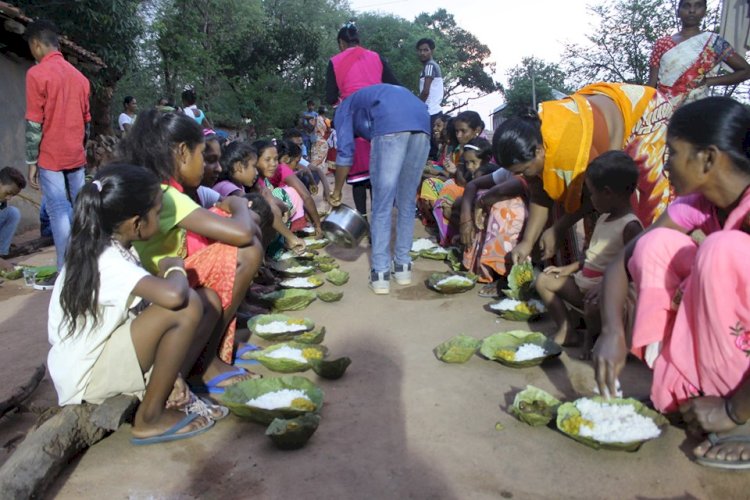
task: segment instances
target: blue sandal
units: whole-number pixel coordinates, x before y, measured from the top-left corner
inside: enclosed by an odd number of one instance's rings
[[[252,374],[243,368],[236,368],[238,369],[228,371],[218,375],[206,382],[201,384],[198,384],[192,387],[193,391],[197,393],[220,394],[224,394],[226,388],[218,385],[229,379],[240,376],[246,376]]]
[[[259,364],[258,360],[242,358],[242,356],[250,352],[261,350],[263,349],[256,345],[247,343],[237,348],[233,363],[235,365],[250,365]]]
[[[198,435],[210,429],[215,423],[212,419],[208,418],[208,423],[203,427],[187,432],[179,433],[177,432],[188,426],[196,419],[202,416],[198,414],[195,413],[187,415],[177,423],[161,434],[156,436],[145,438],[131,438],[132,445],[144,445],[160,443],[185,439]]]

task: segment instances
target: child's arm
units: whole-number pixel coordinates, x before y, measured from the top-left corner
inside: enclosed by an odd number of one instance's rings
[[[623,234],[622,236],[623,240],[623,244],[626,245],[632,240],[638,236],[643,230],[642,225],[637,221],[632,221],[627,224],[623,230]]]
[[[133,290],[133,294],[165,309],[176,310],[184,306],[188,299],[190,288],[186,275],[177,269],[184,269],[184,263],[182,259],[175,257],[165,257],[158,262],[159,276],[146,276],[139,280]]]
[[[288,185],[297,191],[303,200],[304,209],[314,226],[316,232],[316,236],[320,236],[322,233],[320,218],[314,201],[309,191],[301,181],[294,175],[289,175],[284,180]]]
[[[328,199],[330,192],[330,187],[324,173],[320,167],[309,167],[314,170],[320,178],[323,189],[324,195],[324,199]],[[315,182],[314,175],[313,177],[313,182]]]
[[[580,262],[576,262],[563,266],[549,266],[542,271],[546,274],[552,274],[557,276],[555,277],[566,277],[571,275],[578,271],[581,267]]]
[[[226,218],[201,208],[195,210],[180,222],[179,227],[214,240],[234,246],[241,247],[251,245],[255,237],[259,235],[259,230],[252,220],[247,204],[247,200],[239,197],[229,196],[215,206],[231,214],[231,218]]]

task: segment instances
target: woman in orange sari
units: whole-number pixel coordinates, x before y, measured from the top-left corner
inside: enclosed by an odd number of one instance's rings
[[[514,118],[503,123],[494,133],[493,148],[497,162],[517,174],[524,174],[529,184],[531,201],[529,217],[522,241],[512,250],[513,262],[526,261],[538,240],[543,259],[551,259],[570,229],[582,218],[593,211],[589,197],[584,188],[584,174],[590,161],[608,150],[622,150],[634,159],[639,170],[639,180],[632,201],[635,212],[645,228],[652,224],[665,209],[670,197],[669,183],[663,171],[667,121],[672,114],[672,106],[653,88],[626,84],[598,83],[583,88],[567,98],[540,103],[539,118]],[[556,220],[549,229],[544,230],[554,204],[566,212]]]

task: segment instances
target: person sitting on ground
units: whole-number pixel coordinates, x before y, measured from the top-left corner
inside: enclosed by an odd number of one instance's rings
[[[330,193],[330,188],[323,168],[312,166],[310,162],[306,160],[305,148],[301,132],[297,129],[290,129],[284,132],[282,140],[292,142],[301,148],[301,158],[297,164],[297,168],[294,169],[296,174],[304,184],[311,194],[315,195],[318,191],[317,184],[320,182],[323,188],[323,193],[326,203]]]
[[[203,152],[205,148],[203,132],[197,122],[180,113],[162,113],[156,110],[149,110],[141,113],[127,136],[120,145],[120,157],[131,164],[142,165],[153,171],[162,182],[163,196],[163,208],[159,217],[159,232],[147,241],[137,241],[134,245],[146,269],[153,273],[158,272],[158,262],[165,257],[187,256],[186,233],[190,231],[215,241],[198,252],[188,256],[185,261],[191,287],[197,290],[202,300],[206,316],[212,319],[213,333],[192,371],[196,390],[216,394],[223,393],[224,387],[248,378],[253,374],[232,367],[235,326],[235,313],[262,262],[263,253],[258,230],[244,198],[229,196],[215,206],[231,216],[225,217],[202,208],[184,193],[185,187],[196,187],[200,184],[204,170]]]
[[[26,187],[26,181],[24,175],[18,170],[12,167],[6,166],[0,170],[0,270],[4,270],[9,271],[14,269],[14,264],[7,260],[10,250],[11,243],[14,236],[21,217],[18,208],[7,205],[8,201]]]
[[[274,186],[289,189],[294,189],[303,201],[303,205],[307,218],[303,219],[305,226],[300,227],[302,223],[292,226],[292,231],[298,231],[307,226],[308,222],[312,224],[315,231],[315,237],[322,237],[323,233],[321,226],[320,214],[318,212],[317,207],[311,193],[294,173],[295,167],[301,158],[301,150],[297,145],[289,141],[282,141],[277,146],[279,164],[275,174],[271,177],[271,182]],[[324,184],[327,184],[327,180],[323,179]],[[324,191],[328,192],[328,188]]]
[[[589,359],[593,341],[601,329],[599,306],[600,283],[606,267],[628,243],[642,231],[642,225],[633,212],[630,200],[638,179],[638,172],[634,161],[624,152],[610,151],[596,158],[587,168],[585,181],[593,207],[599,214],[583,263],[575,262],[565,266],[548,266],[536,280],[536,289],[555,322],[557,330],[553,337],[554,341],[562,345],[570,344],[575,336],[575,325],[566,304],[584,313],[586,328],[583,345],[582,359]]]
[[[341,205],[342,188],[353,160],[355,148],[354,141],[357,136],[370,141],[372,150],[371,155],[370,174],[373,196],[370,221],[372,250],[370,280],[370,288],[377,294],[389,294],[391,272],[398,285],[409,285],[412,278],[412,262],[409,254],[414,232],[415,195],[428,154],[430,133],[429,116],[423,102],[403,87],[385,84],[379,84],[362,88],[344,100],[335,115],[335,127],[339,134],[335,186],[329,201],[333,207]],[[397,210],[395,247],[392,257],[390,249],[392,212],[395,203]]]
[[[137,111],[137,102],[134,96],[126,96],[123,101],[123,112],[119,115],[118,120],[119,131],[123,135],[128,132],[135,118]]]
[[[636,240],[631,241],[606,269],[601,294],[602,332],[593,352],[597,383],[602,394],[613,394],[629,350],[645,360],[653,370],[651,401],[657,410],[667,413],[680,409],[690,430],[711,435],[692,451],[698,463],[711,467],[750,469],[750,377],[750,275],[747,271],[750,236],[750,112],[743,104],[726,97],[709,97],[683,106],[675,111],[669,124],[667,137],[669,178],[677,197],[658,220]],[[622,314],[631,278],[638,294],[632,337],[627,336]],[[699,229],[707,236],[700,244],[690,234]]]
[[[459,233],[460,210],[453,210],[454,204],[460,206],[466,183],[477,177],[491,174],[500,167],[491,162],[492,158],[491,143],[484,138],[476,137],[464,145],[463,149],[462,160],[459,164],[453,178],[444,183],[437,198],[434,203],[433,213],[439,232],[439,245],[448,246],[452,244],[454,239]]]
[[[162,206],[162,191],[157,177],[146,168],[127,164],[112,164],[100,170],[93,181],[84,185],[76,199],[71,239],[72,252],[68,252],[49,304],[48,335],[51,348],[48,357],[48,367],[61,406],[85,402],[97,404],[120,394],[137,395],[142,400],[135,414],[132,432],[132,444],[148,444],[192,437],[211,428],[214,422],[211,416],[221,418],[227,414],[226,408],[203,404],[189,392],[179,374],[189,372],[198,354],[209,338],[216,315],[210,311],[204,312],[198,293],[190,289],[183,259],[168,256],[158,263],[156,275],[152,275],[141,266],[131,247],[133,241],[150,238],[159,232],[159,212]]]

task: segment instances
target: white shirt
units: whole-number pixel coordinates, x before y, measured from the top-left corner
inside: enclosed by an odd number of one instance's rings
[[[101,354],[111,334],[128,319],[129,310],[140,302],[140,298],[130,295],[136,285],[143,277],[150,275],[147,270],[126,259],[115,246],[108,246],[98,259],[100,283],[99,290],[99,303],[100,307],[99,322],[94,328],[90,317],[84,326],[78,320],[76,331],[69,337],[67,326],[63,324],[63,312],[60,302],[60,296],[65,280],[65,267],[60,273],[53,290],[48,313],[48,339],[52,346],[48,356],[48,369],[56,390],[60,405],[81,403],[83,395],[88,384],[92,368]]]
[[[419,81],[419,89],[420,94],[424,88],[425,78],[432,78],[428,96],[425,103],[431,116],[440,113],[442,110],[441,104],[444,96],[444,87],[442,74],[439,65],[432,59],[424,64]]]
[[[125,129],[124,125],[127,124],[133,125],[134,119],[127,114],[123,112],[119,116],[118,120],[119,128],[121,131],[125,131]]]

